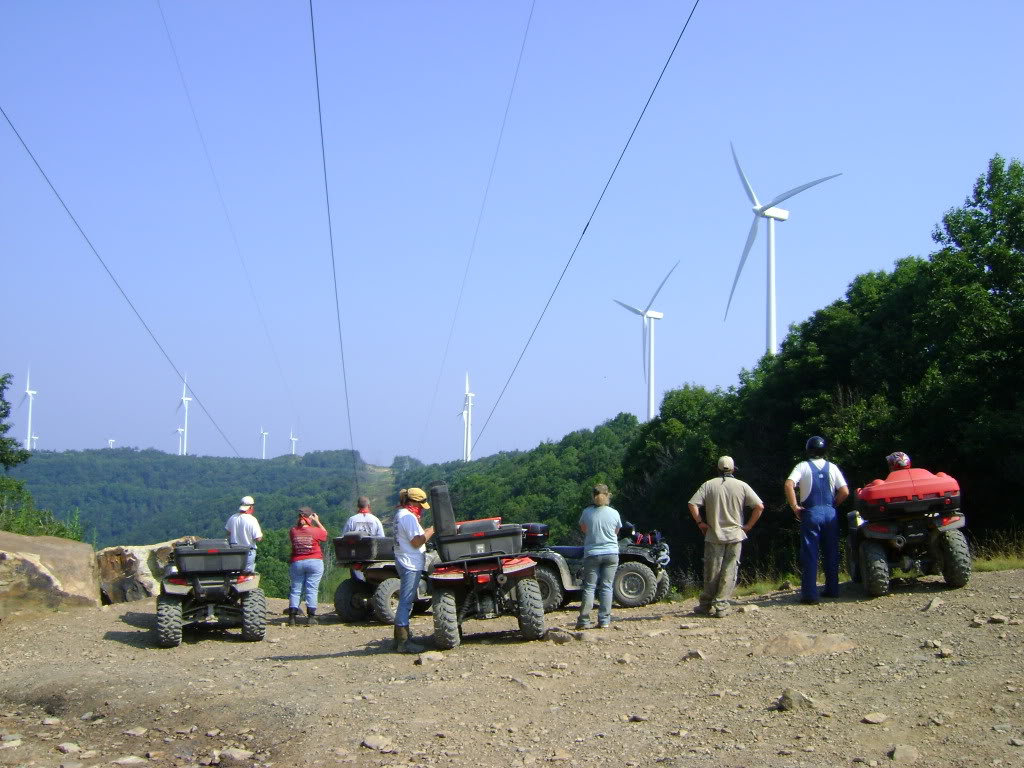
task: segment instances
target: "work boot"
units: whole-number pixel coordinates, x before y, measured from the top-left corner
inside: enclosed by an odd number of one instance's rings
[[[288,612],[288,620],[287,622],[288,626],[296,626],[296,617],[298,613],[299,609],[296,607],[289,607]]]
[[[307,607],[307,619],[306,626],[314,626],[318,625],[318,621],[316,615],[316,609],[314,608],[311,609]]]
[[[408,627],[403,627],[395,626],[395,640],[394,649],[400,653],[421,653],[426,649],[410,638],[410,631]]]

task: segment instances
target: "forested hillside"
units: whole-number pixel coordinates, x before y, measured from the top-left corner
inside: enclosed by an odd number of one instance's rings
[[[351,451],[312,452],[303,456],[284,456],[269,460],[240,459],[170,455],[153,449],[118,448],[98,450],[33,453],[31,460],[11,470],[11,475],[24,481],[39,505],[66,519],[77,509],[85,531],[85,538],[100,547],[116,544],[148,544],[185,535],[214,535],[222,531],[225,519],[236,510],[242,495],[255,496],[259,520],[268,529],[290,527],[296,507],[307,504],[324,516],[325,524],[337,524],[352,510],[356,494]],[[365,464],[355,455],[361,485],[373,485]]]

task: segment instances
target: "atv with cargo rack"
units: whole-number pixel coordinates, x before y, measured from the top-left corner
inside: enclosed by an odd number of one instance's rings
[[[394,540],[390,537],[376,537],[361,533],[348,533],[333,539],[336,563],[340,566],[349,568],[352,576],[339,584],[335,592],[334,599],[336,613],[343,622],[366,621],[371,615],[384,624],[393,624],[398,601],[400,583],[394,556]],[[418,586],[417,595],[413,610],[420,613],[430,608],[431,600],[427,578],[422,578]],[[439,557],[433,552],[427,552],[428,571]]]
[[[259,586],[259,574],[244,572],[249,551],[248,547],[231,546],[226,539],[200,539],[175,545],[157,600],[157,643],[163,647],[176,647],[182,643],[184,627],[188,625],[241,626],[243,640],[259,641],[264,639],[266,628],[266,598]]]

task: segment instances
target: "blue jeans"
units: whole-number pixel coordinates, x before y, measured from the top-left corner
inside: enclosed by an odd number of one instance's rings
[[[406,569],[399,562],[396,565],[400,580],[399,600],[395,615],[394,625],[400,627],[408,627],[413,605],[415,601],[418,587],[423,571]]]
[[[318,589],[324,570],[323,559],[311,558],[291,562],[289,568],[290,582],[289,607],[297,609],[300,605],[300,599],[304,597],[307,609],[316,611],[318,603]]]
[[[833,507],[821,505],[803,509],[801,520],[800,562],[801,566],[801,594],[804,599],[817,600],[819,595],[817,581],[819,550],[821,550],[825,574],[825,595],[831,597],[839,596],[839,535],[837,513]]]
[[[255,545],[251,546],[247,555],[247,559],[245,568],[245,572],[251,573],[255,573],[256,547]]]
[[[582,588],[581,606],[577,624],[583,626],[588,626],[596,592],[598,603],[598,626],[605,626],[610,623],[613,592],[612,586],[619,559],[617,554],[610,554],[585,556],[584,561],[584,578]]]

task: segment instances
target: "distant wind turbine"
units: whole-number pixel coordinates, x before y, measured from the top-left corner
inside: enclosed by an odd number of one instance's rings
[[[461,413],[464,424],[464,440],[463,461],[467,462],[471,461],[472,441],[472,399],[476,395],[470,391],[468,372],[466,372],[466,378],[463,409]]]
[[[32,442],[33,438],[32,431],[32,421],[34,397],[38,392],[31,389],[30,382],[30,368],[26,375],[26,388],[22,398],[19,403],[19,407],[28,399],[28,420],[25,445],[27,449],[32,450]]]
[[[296,454],[296,443],[298,442],[299,438],[293,434],[293,430],[290,430],[291,452],[292,456]]]
[[[176,431],[178,435],[178,455],[181,456],[183,449],[183,438],[184,430],[182,427],[178,427]]]
[[[656,289],[645,309],[641,310],[618,300],[613,300],[618,304],[629,311],[642,317],[642,353],[645,360],[644,373],[647,386],[647,421],[653,420],[655,413],[655,395],[654,372],[655,368],[654,341],[654,321],[664,317],[663,313],[651,310],[653,304],[660,291],[680,262],[678,260]]]
[[[188,414],[189,404],[193,398],[188,396],[187,373],[183,382],[183,390],[178,409],[184,408],[184,425],[182,429],[182,435],[180,455],[187,456],[188,428]]]
[[[262,459],[265,460],[266,458],[266,439],[269,433],[265,431],[261,425],[259,433],[261,437],[262,447]]]
[[[725,314],[726,319],[734,292],[744,265],[757,234],[760,217],[768,220],[767,266],[767,295],[766,342],[767,352],[772,355],[777,354],[778,349],[776,337],[775,254],[775,221],[786,221],[789,217],[789,211],[775,207],[780,203],[812,187],[841,175],[835,174],[812,181],[789,190],[777,196],[763,206],[759,201],[753,189],[742,170],[734,148],[730,142],[733,159],[747,195],[753,205],[753,219],[729,296]]]
[[[107,440],[109,449],[113,449],[115,443],[115,439],[109,439]]]
[[[32,443],[31,444],[31,449],[36,451],[37,443],[39,439],[38,435],[33,435],[31,438]]]

